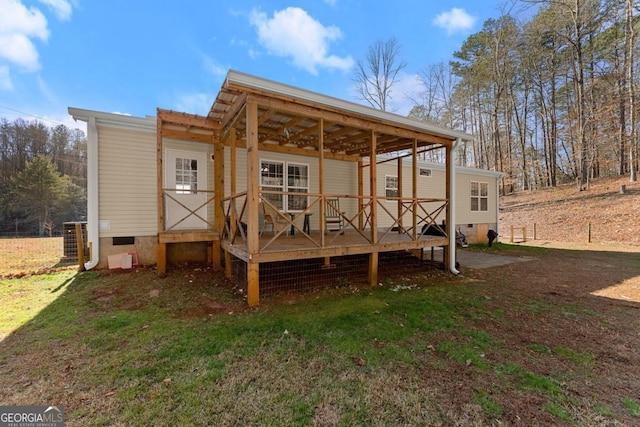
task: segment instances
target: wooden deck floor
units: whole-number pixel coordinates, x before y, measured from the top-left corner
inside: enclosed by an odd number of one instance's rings
[[[312,231],[310,235],[306,235],[299,231],[294,235],[281,235],[276,237],[271,233],[264,233],[260,238],[260,252],[252,256],[252,260],[259,263],[277,261],[363,254],[377,252],[386,252],[402,250],[410,250],[448,245],[448,238],[437,236],[423,236],[414,241],[410,235],[393,232],[386,233],[387,229],[379,229],[377,242],[373,243],[370,240],[371,230],[365,230],[361,233],[352,229],[348,229],[342,234],[333,231],[324,236],[324,246],[322,242],[322,237],[319,231]],[[222,240],[222,248],[245,261],[250,260],[246,243],[239,235],[233,243],[228,240]]]

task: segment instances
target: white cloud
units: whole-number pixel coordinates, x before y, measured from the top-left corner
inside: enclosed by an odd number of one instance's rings
[[[398,76],[399,79],[392,88],[392,92],[391,107],[390,111],[403,116],[406,116],[414,105],[413,97],[415,99],[416,95],[423,91],[424,87],[420,81],[419,76],[415,74],[402,74]]]
[[[13,85],[11,80],[10,71],[8,66],[0,66],[0,90],[5,91],[12,91],[13,89]]]
[[[336,5],[337,1],[338,0],[324,0],[328,5],[332,6],[332,7]]]
[[[206,55],[202,55],[205,70],[211,74],[216,77],[223,78],[227,75],[228,68],[223,66],[218,63],[212,58]]]
[[[180,96],[175,106],[176,110],[186,112],[193,114],[197,114],[207,116],[215,98],[215,94],[203,93],[194,93],[192,94],[184,94]]]
[[[294,65],[317,76],[318,68],[340,69],[344,71],[348,70],[355,64],[351,56],[339,57],[328,53],[330,43],[343,37],[339,28],[332,26],[326,27],[311,17],[302,9],[295,7],[289,7],[275,12],[272,18],[268,18],[267,14],[254,9],[250,16],[250,22],[257,30],[259,42],[273,55],[290,58]]]
[[[456,32],[463,32],[471,29],[477,20],[477,18],[471,15],[462,8],[452,8],[450,11],[444,12],[436,16],[433,21],[433,24],[446,30],[448,35],[450,35]]]
[[[72,6],[68,1],[64,0],[38,0],[42,3],[50,7],[56,15],[60,20],[66,21],[70,20],[72,12]]]
[[[8,61],[21,67],[28,72],[36,71],[40,68],[39,57],[36,48],[31,39],[35,38],[47,41],[49,34],[47,27],[47,21],[43,14],[36,8],[31,8],[27,9],[23,4],[16,0],[0,0],[0,10],[4,11],[0,15],[0,57]]]
[[[48,22],[41,10],[35,7],[28,7],[20,0],[0,0],[0,48],[0,58],[8,61],[10,65],[15,65],[28,72],[34,72],[40,70],[39,54],[33,40],[47,41],[49,37]],[[68,0],[38,0],[43,4],[51,8],[58,18],[64,20],[70,20],[72,7]]]

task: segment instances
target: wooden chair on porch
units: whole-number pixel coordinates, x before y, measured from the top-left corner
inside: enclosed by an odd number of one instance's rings
[[[328,233],[330,231],[340,231],[340,235],[344,233],[344,212],[340,211],[339,199],[335,198],[325,199],[325,213],[324,217],[325,225],[325,233]]]
[[[285,217],[283,217],[281,213],[276,210],[270,205],[268,203],[260,202],[259,205],[259,212],[264,218],[260,235],[264,232],[266,227],[270,225],[273,235],[278,234],[282,230],[287,230],[286,232],[287,236],[290,224]]]

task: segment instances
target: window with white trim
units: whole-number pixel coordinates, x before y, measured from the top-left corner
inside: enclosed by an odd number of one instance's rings
[[[305,164],[287,163],[287,192],[292,193],[308,193],[309,189],[308,181],[309,171],[309,166]],[[307,196],[291,195],[291,194],[287,196],[287,211],[293,212],[298,211],[302,211],[306,209],[308,200]]]
[[[427,168],[419,168],[419,176],[424,177],[431,177],[432,175],[432,170]]]
[[[394,197],[398,197],[399,196],[398,187],[398,176],[386,175],[385,178],[385,196],[388,198]]]
[[[308,193],[309,189],[309,166],[305,164],[267,160],[260,160],[260,185],[263,191],[272,191],[298,193]],[[263,197],[268,200],[279,210],[289,212],[304,211],[307,207],[308,197],[300,195],[267,194],[263,192]]]
[[[176,194],[197,194],[198,170],[198,164],[197,160],[177,157],[176,160],[175,176],[176,188]]]
[[[471,211],[488,211],[488,183],[486,182],[471,181],[470,186],[471,184],[470,192],[471,200]]]

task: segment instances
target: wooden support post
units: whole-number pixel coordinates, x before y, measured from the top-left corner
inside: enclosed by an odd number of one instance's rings
[[[378,283],[378,266],[379,256],[378,252],[374,252],[369,254],[368,278],[369,284],[372,286],[376,286]]]
[[[229,140],[230,150],[230,195],[232,198],[229,203],[232,204],[238,203],[235,197],[237,193],[237,151],[236,149],[237,135],[236,129],[232,127]],[[237,229],[237,223],[234,209],[230,209],[230,233],[229,238],[231,239],[235,236]]]
[[[358,169],[357,174],[358,184],[357,182],[358,190],[358,197],[357,208],[360,213],[358,216],[358,226],[361,231],[364,230],[364,215],[362,211],[364,204],[364,198],[363,200],[364,192],[364,167],[363,163],[362,158],[359,158],[357,164]]]
[[[247,263],[247,285],[248,305],[253,306],[259,304],[259,263],[253,261],[253,257],[259,253],[259,229],[258,225],[259,181],[258,124],[258,105],[256,101],[249,100],[246,107],[247,163],[246,173],[247,179],[247,249],[249,256],[249,260]]]
[[[321,247],[325,248],[325,227],[326,225],[324,220],[325,216],[325,200],[324,172],[325,168],[324,155],[324,132],[323,130],[324,122],[322,118],[320,118],[318,124],[318,148],[319,152],[318,163],[319,168],[318,175],[319,192],[321,196],[319,211],[320,235]],[[325,259],[325,265],[330,264],[326,257]]]
[[[255,306],[259,304],[259,263],[255,263],[250,261],[247,264],[247,302],[249,306]]]
[[[167,254],[166,248],[167,244],[158,242],[158,247],[157,271],[157,275],[163,276],[166,274]]]
[[[417,139],[414,138],[412,148],[412,199],[413,206],[412,213],[412,231],[413,239],[416,240],[418,235],[418,226],[417,222],[418,214],[419,207],[417,201],[418,190],[417,185],[417,175],[418,171],[417,160]]]
[[[402,216],[403,206],[403,172],[402,157],[399,157],[397,161],[397,169],[398,189],[397,187],[399,199],[397,202],[397,212],[398,224],[397,223],[398,230],[398,234],[403,233],[403,220]]]
[[[331,258],[329,257],[324,257],[323,269],[324,268],[330,268],[331,264]]]
[[[370,216],[371,220],[371,238],[372,244],[376,245],[378,243],[377,216],[378,201],[377,194],[377,137],[376,132],[372,129],[370,139],[371,137],[370,146],[371,144],[370,156],[369,169],[371,208]]]
[[[163,142],[162,131],[163,123],[161,119],[157,117],[157,127],[156,131],[157,135],[157,178],[156,182],[157,188],[157,233],[163,233],[165,228],[164,219],[164,194],[163,185],[164,181],[163,160]],[[162,275],[166,275],[167,256],[166,243],[160,243],[159,234],[158,235],[157,266],[157,274]]]
[[[222,236],[225,224],[224,215],[224,207],[222,201],[224,197],[224,145],[217,142],[214,146],[214,206],[214,213],[215,217],[214,222],[215,228],[218,232],[219,236]],[[212,266],[215,271],[220,271],[222,268],[222,251],[220,238],[212,242]]]
[[[225,262],[225,277],[230,278],[233,276],[233,268],[232,264],[233,258],[231,253],[227,251],[224,252]]]
[[[445,218],[447,233],[449,237],[449,244],[443,248],[443,261],[445,270],[449,270],[450,266],[451,257],[455,257],[455,243],[451,243],[451,237],[450,233],[455,233],[455,218],[452,214],[452,210],[455,202],[452,198],[452,188],[451,190],[452,182],[452,169],[454,168],[453,143],[450,143],[445,146],[446,159],[445,197],[447,201],[447,205],[445,214]]]
[[[75,224],[76,242],[78,258],[78,271],[81,272],[85,271],[85,262],[84,241],[82,224],[77,223]]]
[[[592,229],[590,221],[588,224],[588,243],[592,243]]]
[[[514,226],[512,225],[510,229],[510,243],[514,243]]]
[[[527,240],[527,235],[526,226],[524,226],[522,227],[523,235],[523,242],[526,242]]]

